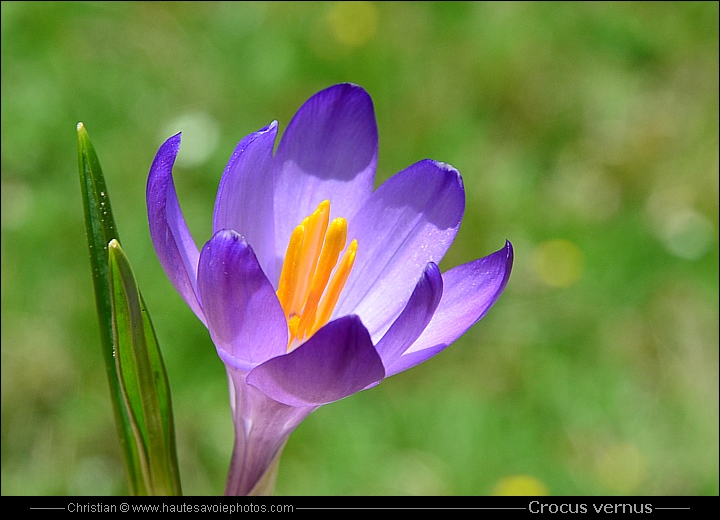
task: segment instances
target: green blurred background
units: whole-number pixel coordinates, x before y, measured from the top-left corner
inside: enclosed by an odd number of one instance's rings
[[[120,494],[128,492],[100,353],[77,169],[76,122],[84,121],[103,165],[121,237],[154,320],[172,385],[184,493],[191,495],[222,494],[233,443],[225,373],[206,331],[169,284],[155,256],[148,233],[144,194],[147,172],[160,142],[180,129],[185,135],[174,177],[185,215],[199,245],[209,238],[213,203],[220,175],[237,141],[277,118],[282,131],[304,99],[333,83],[348,81],[363,85],[374,99],[380,134],[378,181],[426,156],[455,165],[464,175],[468,208],[458,236],[440,268],[444,270],[493,252],[510,239],[515,247],[515,267],[506,292],[485,319],[439,356],[376,387],[316,411],[292,434],[280,466],[277,494],[490,494],[497,493],[718,495],[718,3],[460,3],[448,2],[346,3],[2,2],[2,494]]]

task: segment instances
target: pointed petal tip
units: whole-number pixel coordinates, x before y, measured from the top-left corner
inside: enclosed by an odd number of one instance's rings
[[[449,164],[432,159],[424,159],[412,166],[415,167],[419,166],[430,171],[434,170],[437,174],[442,176],[448,186],[455,186],[454,188],[457,193],[462,196],[463,200],[462,204],[464,205],[464,193],[465,195],[464,182],[461,173],[456,168]]]
[[[276,131],[279,124],[277,120],[273,120],[268,124],[262,127],[255,132],[249,134],[242,139],[238,144],[245,142],[252,142],[260,136],[272,131]]]
[[[436,168],[441,172],[445,174],[450,178],[455,180],[458,184],[461,189],[464,189],[464,182],[461,174],[458,169],[451,165],[450,164],[432,159],[425,159],[419,162],[425,162],[432,165]]]
[[[168,179],[172,176],[172,170],[179,151],[181,139],[181,134],[180,132],[165,140],[158,150],[154,158],[150,168],[148,180],[148,187],[155,182],[155,178]]]
[[[424,160],[430,162],[435,165],[440,169],[445,171],[452,172],[459,174],[459,171],[454,167],[448,163],[443,162],[432,159],[426,159]]]
[[[502,287],[501,291],[503,291],[509,280],[513,265],[514,261],[514,250],[512,245],[510,241],[506,239],[506,244],[505,248],[507,256],[506,259],[506,269]]]
[[[152,176],[159,170],[165,170],[161,167],[166,163],[169,163],[169,170],[164,172],[165,174],[172,175],[172,169],[178,154],[181,142],[182,132],[178,132],[165,140],[158,149],[150,169],[150,176]]]
[[[437,264],[433,262],[428,262],[423,272],[422,280],[426,281],[436,295],[437,302],[433,305],[436,307],[443,290],[443,285],[442,274]]]
[[[160,148],[161,150],[167,147],[173,149],[179,149],[180,144],[182,135],[182,132],[179,132],[166,139]]]
[[[216,239],[232,240],[234,241],[245,242],[244,238],[238,233],[234,230],[230,229],[222,229],[215,233],[211,240]]]
[[[351,82],[343,82],[330,86],[322,90],[317,93],[324,92],[338,91],[343,92],[352,92],[363,93],[369,96],[367,92],[363,87],[358,84]]]
[[[496,265],[495,269],[498,277],[501,278],[495,298],[496,301],[504,290],[509,280],[514,262],[514,250],[511,242],[506,239],[505,246],[499,250],[485,257],[487,260]]]
[[[323,103],[334,103],[342,100],[342,104],[353,104],[357,107],[369,107],[374,115],[374,104],[370,95],[364,88],[359,85],[352,83],[346,82],[333,85],[322,90],[314,94],[307,100],[305,104],[318,102]]]
[[[278,122],[277,120],[273,120],[272,122],[261,129],[260,129],[259,133],[265,133],[278,127]]]
[[[439,274],[440,270],[436,263],[431,261],[427,263],[425,269],[424,267],[424,271],[426,275],[432,275]]]
[[[246,249],[254,255],[252,247],[247,241],[244,236],[232,229],[222,229],[217,231],[205,245],[203,250],[215,244],[223,243],[228,244],[232,247],[236,247],[241,248],[238,250],[244,250]]]
[[[508,265],[508,272],[510,269],[514,261],[514,249],[511,242],[510,241],[506,239],[506,244],[504,248],[506,252]]]

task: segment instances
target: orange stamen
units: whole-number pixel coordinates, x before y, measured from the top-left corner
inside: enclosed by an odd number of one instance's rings
[[[357,240],[353,240],[338,264],[338,259],[345,245],[347,237],[347,221],[343,218],[336,218],[328,225],[330,204],[327,200],[320,203],[317,209],[292,231],[278,285],[277,295],[287,319],[289,334],[288,351],[310,337],[329,320],[353,265],[357,247]]]
[[[337,269],[330,280],[326,293],[321,301],[317,318],[315,322],[316,325],[311,332],[312,336],[318,329],[328,321],[335,307],[354,264],[357,248],[357,241],[355,238],[350,244],[344,254]]]

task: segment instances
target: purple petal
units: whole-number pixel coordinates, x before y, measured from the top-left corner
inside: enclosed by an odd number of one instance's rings
[[[251,244],[263,270],[272,282],[275,278],[275,257],[273,197],[272,157],[274,143],[277,132],[277,121],[242,139],[235,149],[222,176],[217,194],[213,219],[213,233],[223,229],[231,229],[239,233]]]
[[[252,366],[275,356],[285,353],[288,339],[286,319],[272,286],[263,272],[252,249],[244,239],[232,230],[221,230],[214,235],[201,251],[198,273],[198,284],[207,320],[207,325],[222,360],[228,365],[241,370],[249,370]]]
[[[377,351],[381,357],[386,368],[391,366],[417,339],[429,323],[440,301],[443,291],[443,283],[439,268],[433,263],[428,263],[405,308],[376,346]]]
[[[372,344],[369,334],[357,316],[352,315],[344,317],[329,323],[322,328],[308,341],[289,354],[271,359],[251,371],[247,379],[248,383],[256,387],[271,398],[282,403],[293,406],[306,406],[319,405],[338,400],[348,396],[383,378],[384,372],[382,361]]]
[[[324,200],[328,199],[331,203],[331,219],[339,216],[348,219],[360,208],[372,191],[377,160],[378,137],[373,105],[370,97],[361,87],[350,84],[340,84],[326,89],[314,95],[298,110],[281,139],[274,160],[276,251],[280,257],[284,256],[292,230]]]
[[[423,160],[396,174],[380,186],[348,225],[348,239],[358,239],[357,255],[354,267],[336,309],[335,316],[357,313],[376,342],[403,309],[417,281],[428,262],[439,263],[455,237],[464,211],[464,190],[460,174],[451,166],[429,160]]]
[[[164,142],[158,151],[151,166],[147,183],[146,196],[150,233],[157,254],[161,264],[172,284],[202,322],[206,322],[197,291],[197,271],[199,252],[186,224],[177,197],[172,176],[172,170],[180,145],[181,134],[177,134]]]
[[[272,472],[286,440],[290,434],[316,407],[291,407],[272,400],[257,389],[246,384],[246,373],[227,367],[235,431],[235,440],[231,464],[225,491],[225,495],[241,495],[256,494],[272,489]],[[270,479],[270,489],[261,489],[265,479]]]
[[[436,311],[427,327],[413,345],[391,366],[387,370],[387,376],[396,374],[420,363],[435,355],[462,335],[475,323],[483,317],[500,296],[507,284],[513,264],[513,249],[509,240],[504,248],[488,256],[454,268],[443,274],[444,289],[441,300]]]

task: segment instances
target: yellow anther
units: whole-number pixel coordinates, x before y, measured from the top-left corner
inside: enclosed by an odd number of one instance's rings
[[[277,295],[287,319],[289,334],[288,350],[310,337],[329,320],[352,267],[357,249],[357,241],[353,240],[338,264],[338,260],[347,240],[347,221],[343,218],[336,218],[328,225],[330,207],[329,200],[321,203],[315,211],[296,227],[291,235],[279,280]]]
[[[293,300],[290,306],[290,313],[300,313],[307,298],[311,283],[323,245],[324,239],[328,225],[330,204],[327,200],[320,203],[317,209],[303,221],[305,232],[302,243]]]
[[[302,244],[305,233],[305,227],[301,224],[295,228],[291,235],[281,273],[277,293],[278,297],[286,316],[290,315],[290,307],[296,288],[302,250]]]
[[[289,337],[290,335],[289,344],[296,338],[297,334],[297,329],[300,321],[300,317],[298,315],[294,315],[288,318]]]
[[[310,335],[314,334],[318,329],[328,321],[336,305],[342,290],[348,278],[353,266],[355,260],[357,248],[357,241],[355,238],[349,245],[329,283],[325,294],[321,302],[315,323],[315,327],[310,331]]]
[[[337,263],[340,254],[345,246],[347,235],[347,221],[343,218],[336,218],[331,223],[326,234],[325,241],[312,282],[308,296],[303,311],[298,331],[298,337],[302,338],[314,323],[315,319],[316,311],[322,295],[328,283],[333,269]]]

